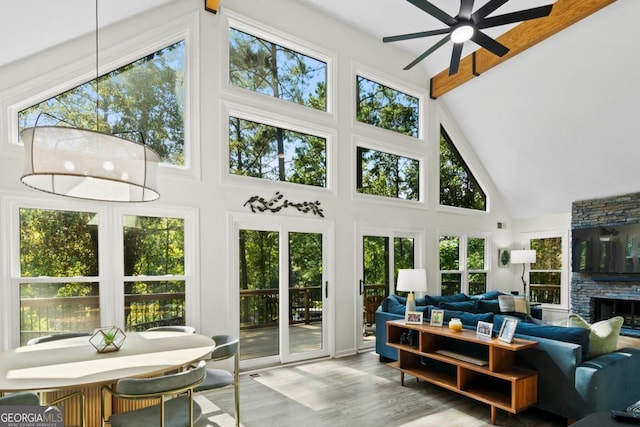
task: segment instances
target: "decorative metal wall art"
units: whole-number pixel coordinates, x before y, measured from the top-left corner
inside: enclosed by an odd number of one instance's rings
[[[299,212],[306,213],[310,212],[323,218],[324,217],[324,213],[319,201],[311,202],[303,202],[295,203],[291,202],[287,199],[284,199],[284,195],[277,191],[272,198],[268,200],[262,197],[257,196],[253,196],[247,200],[243,206],[249,205],[250,208],[253,213],[260,212],[269,211],[274,213],[279,211],[284,208],[296,208]]]

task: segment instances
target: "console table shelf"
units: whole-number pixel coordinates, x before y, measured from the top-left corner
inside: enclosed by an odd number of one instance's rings
[[[484,403],[491,405],[491,422],[495,425],[497,408],[515,414],[535,404],[537,399],[538,374],[534,371],[520,367],[515,364],[515,352],[538,345],[535,341],[516,339],[511,343],[506,343],[495,338],[478,337],[474,331],[465,330],[458,332],[454,332],[445,327],[436,327],[425,324],[420,325],[406,324],[404,320],[387,321],[387,345],[398,348],[398,361],[388,364],[401,372],[401,384],[404,385],[404,376],[407,374]],[[442,350],[461,352],[460,348],[467,348],[473,351],[473,355],[460,354],[460,357],[471,356],[478,360],[477,355],[486,355],[482,365],[459,359],[456,353],[449,353],[454,356],[441,354],[435,351]],[[417,336],[417,347],[401,344],[401,335],[410,331]],[[460,347],[461,340],[465,342],[464,346]]]

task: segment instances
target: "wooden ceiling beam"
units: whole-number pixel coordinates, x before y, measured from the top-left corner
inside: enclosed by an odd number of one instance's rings
[[[554,4],[551,14],[547,17],[522,22],[496,39],[511,50],[501,58],[485,49],[481,48],[461,60],[458,73],[448,76],[449,69],[444,70],[431,79],[430,96],[435,99],[474,78],[545,39],[557,33],[603,8],[617,0],[557,0]]]

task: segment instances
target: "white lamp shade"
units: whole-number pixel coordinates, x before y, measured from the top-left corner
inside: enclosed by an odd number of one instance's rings
[[[85,199],[124,202],[146,202],[159,198],[156,180],[157,166],[160,159],[154,151],[145,145],[112,135],[79,128],[55,126],[43,126],[24,129],[20,135],[25,147],[25,174],[21,179],[24,184],[38,190],[60,195]]]
[[[415,292],[427,292],[427,278],[425,269],[400,269],[398,273],[398,277],[396,290],[400,291]]]
[[[511,263],[517,264],[536,263],[536,250],[512,250],[510,258]]]

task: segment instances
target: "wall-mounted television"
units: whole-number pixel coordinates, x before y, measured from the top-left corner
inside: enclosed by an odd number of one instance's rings
[[[624,224],[626,225],[602,226],[576,229],[572,229],[572,271],[586,273],[640,273],[640,224]]]

